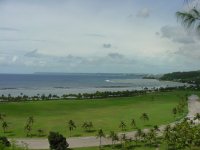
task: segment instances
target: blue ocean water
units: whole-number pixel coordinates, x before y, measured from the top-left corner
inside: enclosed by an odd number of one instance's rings
[[[98,91],[114,91],[142,89],[145,87],[152,88],[154,87],[179,86],[183,85],[183,83],[161,81],[149,79],[141,79],[145,75],[133,74],[84,74],[72,73],[70,74],[0,74],[0,93],[5,95],[10,94],[13,96],[21,95],[19,94],[22,93],[31,96],[39,94],[53,94],[62,95],[68,93],[83,93],[85,92],[90,93]]]

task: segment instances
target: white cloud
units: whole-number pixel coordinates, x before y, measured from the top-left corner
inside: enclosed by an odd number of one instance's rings
[[[174,42],[185,44],[188,44],[195,43],[195,41],[196,35],[195,35],[192,33],[190,33],[186,31],[181,27],[175,26],[170,26],[166,25],[168,26],[163,26],[160,31],[161,35],[161,37],[170,39],[171,40]]]
[[[15,63],[17,61],[18,57],[19,56],[13,56],[12,58],[12,62]]]
[[[150,15],[150,10],[147,8],[142,8],[142,9],[138,11],[137,16],[138,17],[144,18],[148,18]]]
[[[198,38],[185,32],[183,29],[176,27],[177,23],[174,13],[182,5],[178,2],[171,3],[167,1],[143,1],[137,0],[131,1],[111,0],[107,1],[95,0],[88,0],[84,1],[80,0],[64,0],[58,2],[53,0],[48,0],[42,1],[38,0],[34,1],[21,0],[20,2],[13,1],[9,1],[4,5],[0,5],[0,19],[2,20],[0,30],[0,70],[3,72],[1,68],[10,68],[11,71],[16,70],[24,72],[28,69],[30,72],[41,71],[96,72],[162,72],[165,70],[175,69],[173,68],[183,62],[176,58],[179,58],[178,50],[187,49],[184,45],[189,45],[197,43]],[[170,55],[166,53],[167,50],[171,51]],[[163,26],[170,23],[170,26]],[[188,68],[187,64],[184,68]]]

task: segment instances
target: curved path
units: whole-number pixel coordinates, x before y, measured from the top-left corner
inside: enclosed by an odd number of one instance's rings
[[[88,137],[76,137],[68,138],[67,141],[69,144],[70,148],[86,147],[99,146],[99,139],[98,139],[94,136],[90,136]],[[20,139],[13,139],[16,141],[17,145],[27,145],[29,149],[49,149],[49,144],[47,139],[32,138],[30,139],[22,138]],[[193,119],[195,114],[198,113],[200,113],[200,104],[199,97],[196,95],[190,95],[192,96],[188,97],[188,112],[189,110],[187,117],[191,119]],[[106,138],[103,138],[102,141],[102,145],[107,145],[111,144],[111,140]],[[134,131],[130,132],[125,132],[125,133],[127,137],[131,137],[133,138],[136,132],[137,131]],[[161,132],[162,132],[164,128],[167,125],[163,125],[159,127]],[[124,133],[119,133],[119,136],[123,134]],[[148,131],[148,129],[144,129],[144,131]],[[172,125],[176,123],[174,123],[169,124]]]

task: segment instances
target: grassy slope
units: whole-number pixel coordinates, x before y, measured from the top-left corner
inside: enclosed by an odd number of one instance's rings
[[[165,124],[174,121],[174,118],[171,112],[172,108],[175,107],[180,99],[179,96],[183,96],[186,92],[172,92],[168,93],[161,93],[153,94],[155,98],[152,101],[152,94],[141,96],[125,98],[104,99],[98,100],[76,100],[66,101],[62,100],[56,101],[45,101],[5,103],[0,103],[0,113],[4,113],[7,115],[6,120],[9,124],[9,132],[4,135],[11,137],[25,137],[24,128],[25,123],[28,116],[34,116],[35,120],[33,129],[33,133],[37,133],[36,130],[40,128],[44,129],[47,133],[50,131],[57,131],[65,135],[65,136],[69,136],[69,132],[67,128],[67,124],[66,122],[70,119],[74,120],[78,128],[72,132],[72,136],[77,136],[94,135],[97,133],[89,133],[85,132],[81,127],[82,121],[92,121],[94,125],[95,129],[101,128],[107,133],[112,130],[117,131],[121,131],[118,127],[121,120],[125,121],[128,127],[127,130],[132,130],[130,127],[130,120],[134,118],[138,127],[143,128],[149,127],[155,125]],[[145,123],[139,118],[143,112],[149,113],[150,121]],[[0,128],[0,135],[4,134]]]

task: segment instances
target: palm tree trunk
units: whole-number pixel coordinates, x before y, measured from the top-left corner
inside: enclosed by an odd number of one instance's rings
[[[112,139],[112,147],[113,149],[113,145],[114,141]]]
[[[100,138],[100,145],[99,146],[101,150],[101,136]]]

